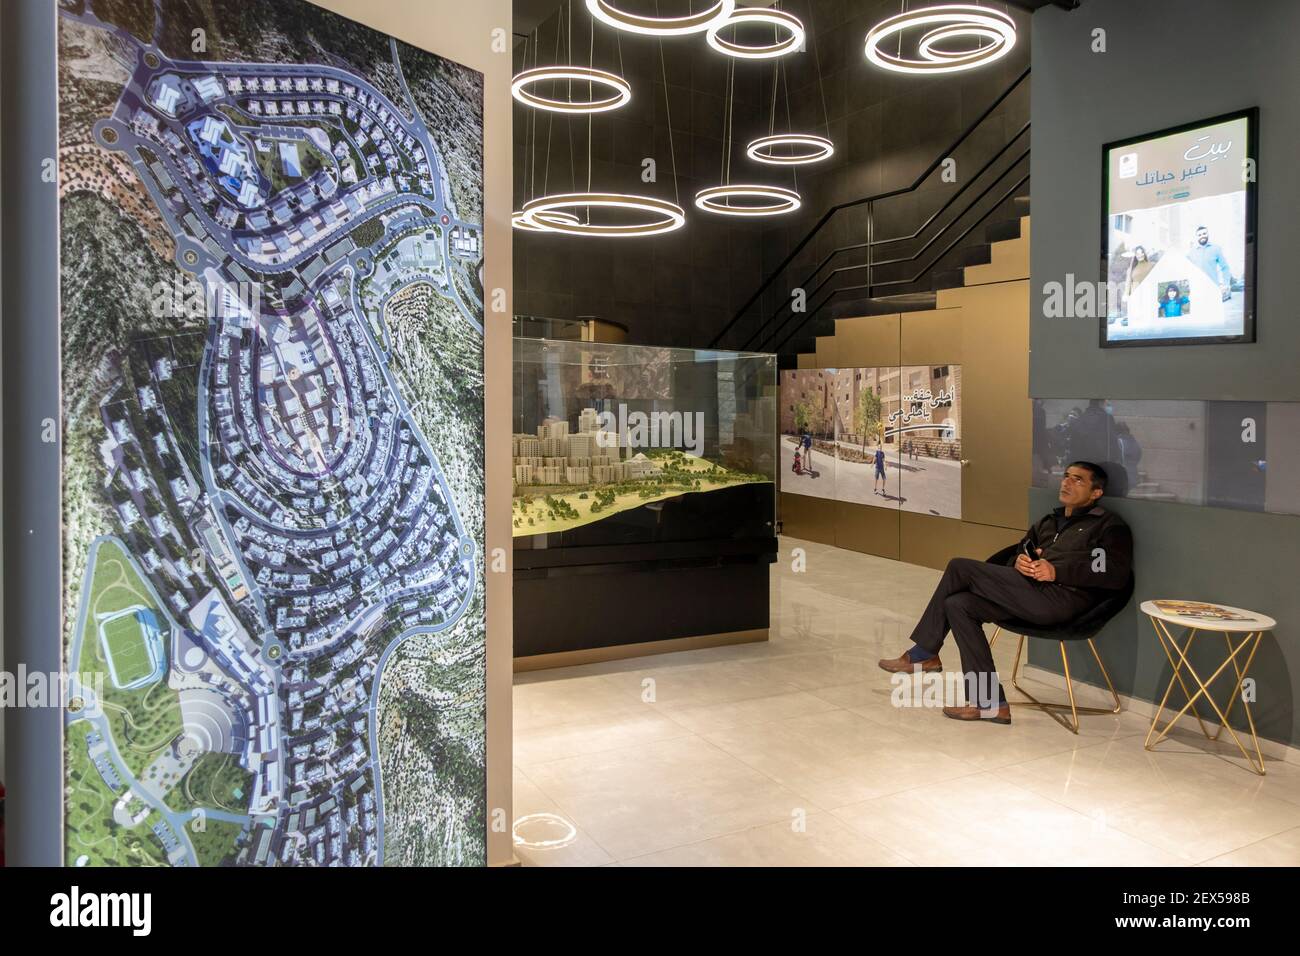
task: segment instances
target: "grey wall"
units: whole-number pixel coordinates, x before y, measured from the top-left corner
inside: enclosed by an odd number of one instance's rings
[[[1300,696],[1300,662],[1295,645],[1300,635],[1300,601],[1287,583],[1300,563],[1300,519],[1252,512],[1117,499],[1106,504],[1130,524],[1135,540],[1137,594],[1127,609],[1104,629],[1096,645],[1119,693],[1159,702],[1172,674],[1150,620],[1137,609],[1142,601],[1160,598],[1182,598],[1222,603],[1266,613],[1280,621],[1277,630],[1264,638],[1249,672],[1258,685],[1254,714],[1259,736],[1293,744],[1300,741],[1296,704]],[[1191,661],[1202,677],[1214,673],[1227,651],[1221,635],[1204,633],[1195,641]],[[1074,678],[1101,686],[1101,677],[1086,649],[1076,646],[1069,651]],[[1030,641],[1030,663],[1061,672],[1058,647],[1042,641]],[[1036,518],[1057,505],[1054,491],[1031,488],[1028,501],[1031,514]],[[1215,685],[1217,701],[1222,708],[1232,687],[1222,679]],[[1232,724],[1243,729],[1239,704]],[[1186,702],[1175,690],[1175,710]],[[1202,702],[1202,715],[1213,717],[1213,711]]]
[[[1300,89],[1300,63],[1295,44],[1300,31],[1300,2],[1284,0],[1087,0],[1074,12],[1047,7],[1032,17],[1031,183],[1035,230],[1032,243],[1032,287],[1037,300],[1031,312],[1031,392],[1034,396],[1270,400],[1300,400],[1295,360],[1300,351],[1300,322],[1296,322],[1294,256],[1300,245],[1300,180],[1293,173],[1300,140],[1296,94]],[[1252,106],[1260,107],[1257,343],[1098,350],[1098,321],[1086,318],[1044,318],[1041,306],[1044,282],[1065,280],[1067,272],[1092,282],[1100,278],[1101,146],[1108,142]],[[1107,53],[1091,53],[1091,31],[1106,30]]]
[[[1300,186],[1291,169],[1300,145],[1300,62],[1293,47],[1300,30],[1300,5],[1291,0],[1088,0],[1075,12],[1046,8],[1033,16],[1032,165],[1033,204],[1030,392],[1033,397],[1300,401],[1300,328],[1289,287],[1295,280],[1294,255],[1300,247]],[[1064,282],[1067,272],[1092,281],[1099,277],[1101,147],[1106,142],[1250,106],[1260,107],[1257,344],[1101,350],[1096,319],[1049,319],[1042,316],[1042,289],[1047,282]],[[1148,621],[1135,610],[1139,601],[1161,597],[1217,601],[1267,613],[1280,621],[1275,633],[1266,636],[1251,671],[1258,684],[1257,720],[1262,737],[1300,744],[1295,701],[1300,694],[1300,590],[1290,584],[1300,558],[1300,518],[1127,499],[1110,504],[1135,529],[1137,593],[1133,606],[1104,631],[1098,646],[1121,692],[1150,700],[1161,696],[1171,672]],[[1057,648],[1034,641],[1030,661],[1059,670]],[[1030,494],[1030,520],[1054,506],[1053,491],[1033,488]],[[1091,52],[1092,30],[1106,30],[1107,53]],[[1097,680],[1093,670],[1082,667],[1085,679]]]

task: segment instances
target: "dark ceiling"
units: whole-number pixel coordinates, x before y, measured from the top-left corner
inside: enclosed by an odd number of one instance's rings
[[[559,8],[561,0],[513,0],[513,32],[518,35],[528,36],[543,21]]]
[[[1009,0],[1011,4],[1031,12],[1046,6],[1056,6],[1067,10],[1076,8],[1080,5],[1080,0]]]
[[[529,34],[543,21],[561,7],[564,0],[513,0],[513,32],[524,37]],[[1013,5],[1032,12],[1045,6],[1056,6],[1065,9],[1073,9],[1079,5],[1080,0],[1007,0]],[[745,6],[766,6],[771,4],[771,0],[750,0]],[[582,0],[574,0],[575,4],[582,7]]]

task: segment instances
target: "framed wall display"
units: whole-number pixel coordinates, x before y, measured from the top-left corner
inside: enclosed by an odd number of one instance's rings
[[[216,5],[185,0],[109,4],[64,0],[58,15],[64,667],[72,688],[64,720],[64,854],[67,865],[483,865],[486,854],[483,321],[482,291],[483,75],[300,0],[256,0]]]
[[[1253,108],[1106,144],[1103,148],[1103,216],[1101,236],[1101,277],[1106,291],[1099,343],[1104,347],[1255,342],[1255,312],[1258,110]]]
[[[961,366],[937,362],[931,365],[789,370],[781,372],[780,401],[781,490],[790,493],[950,518],[961,518]]]

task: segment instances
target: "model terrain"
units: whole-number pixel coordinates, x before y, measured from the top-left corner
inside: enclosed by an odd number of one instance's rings
[[[683,494],[704,493],[744,484],[772,481],[768,476],[731,469],[722,464],[675,450],[649,450],[637,455],[648,465],[643,476],[623,479],[606,484],[536,485],[516,487],[512,515],[513,536],[565,531],[605,519],[612,515]]]

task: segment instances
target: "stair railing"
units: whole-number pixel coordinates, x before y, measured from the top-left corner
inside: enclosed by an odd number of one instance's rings
[[[753,350],[778,352],[792,338],[836,296],[845,293],[858,292],[869,298],[876,290],[890,287],[914,285],[926,275],[1004,202],[1016,194],[1029,179],[1027,172],[976,219],[970,223],[924,266],[911,276],[881,281],[873,281],[873,270],[885,266],[915,261],[932,243],[943,236],[948,226],[934,235],[921,249],[909,256],[872,262],[871,247],[897,241],[898,237],[869,241],[867,263],[838,268],[817,287],[824,287],[834,275],[862,269],[867,271],[867,280],[864,284],[835,287],[815,306],[802,313],[792,313],[768,338],[766,344]],[[1015,168],[1014,164],[995,180],[960,214],[949,225],[953,225],[973,209],[1006,174]],[[796,314],[802,318],[775,344],[774,339]],[[873,231],[872,216],[868,214],[868,235]],[[1021,158],[1027,158],[1027,149]]]
[[[806,247],[840,211],[867,205],[867,241],[832,250],[806,280],[810,283],[836,257],[848,251],[866,250],[867,262],[847,267],[843,271],[866,269],[867,279],[864,288],[868,289],[885,284],[873,282],[875,269],[880,266],[915,260],[989,192],[988,188],[945,226],[914,256],[903,259],[874,261],[873,250],[875,246],[917,238],[955,203],[957,198],[1007,152],[1029,127],[1027,123],[988,161],[914,231],[909,235],[875,239],[874,204],[879,201],[915,192],[998,108],[1031,74],[1027,68],[986,107],[909,185],[837,204],[828,209],[763,281],[756,290],[712,340],[709,347],[721,347],[726,337]],[[786,301],[770,319],[761,320],[759,328],[745,339],[745,348],[758,347],[771,351],[770,344],[786,323],[769,333],[766,326],[792,302]],[[1028,155],[1028,148],[1007,169],[1013,168]],[[918,274],[917,279],[942,258],[942,254]],[[810,308],[803,314],[805,323],[816,311]],[[969,233],[976,223],[962,232],[962,238]],[[782,343],[790,339],[792,332],[782,337]],[[827,284],[823,281],[817,288],[819,292]],[[950,242],[944,254],[956,245]]]

